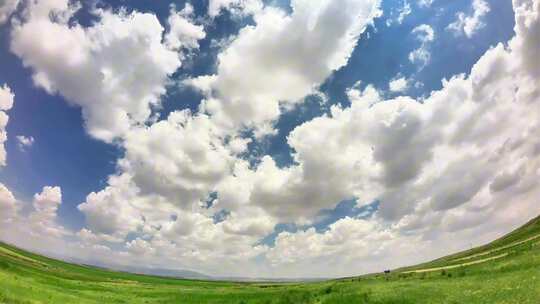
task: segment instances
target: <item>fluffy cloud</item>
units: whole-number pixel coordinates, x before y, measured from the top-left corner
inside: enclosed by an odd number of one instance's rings
[[[536,158],[534,141],[526,141],[527,136],[536,130],[540,117],[528,108],[537,98],[529,86],[530,76],[515,59],[520,49],[507,50],[500,45],[486,53],[474,67],[470,77],[458,76],[444,83],[442,89],[421,102],[403,97],[386,101],[377,101],[377,94],[370,87],[357,96],[350,108],[333,107],[330,117],[321,117],[297,127],[289,136],[289,143],[295,152],[295,159],[299,164],[294,170],[318,169],[302,176],[306,179],[320,176],[308,184],[316,184],[325,180],[336,180],[327,176],[345,177],[338,187],[330,187],[335,191],[342,190],[337,196],[345,198],[353,195],[362,198],[381,198],[380,216],[390,219],[398,219],[408,213],[413,212],[416,204],[423,203],[435,210],[449,210],[468,202],[487,187],[496,174],[526,161],[532,166]],[[508,124],[494,117],[528,117],[520,124]],[[509,145],[509,141],[516,141],[520,145],[504,154],[505,145]],[[343,164],[333,175],[328,168]],[[531,180],[536,173],[531,167],[527,172]],[[274,174],[285,174],[293,169],[279,170]],[[318,185],[319,197],[325,188]],[[315,174],[319,170],[327,170],[322,174]],[[507,75],[520,75],[515,78]]]
[[[63,243],[62,238],[70,234],[58,221],[57,216],[57,210],[62,200],[62,195],[60,187],[52,187],[48,186],[44,187],[41,192],[35,194],[31,203],[17,200],[8,188],[0,183],[0,209],[2,212],[0,216],[0,225],[3,227],[0,230],[0,236],[3,240],[42,252],[43,247],[53,251],[53,244]],[[24,212],[25,207],[31,207],[32,211]]]
[[[193,14],[193,7],[188,2],[180,12],[177,12],[173,9],[168,19],[170,30],[166,35],[165,38],[167,46],[171,49],[179,50],[183,48],[190,49],[198,49],[199,47],[198,41],[206,37],[203,26],[194,24],[192,20]]]
[[[380,271],[397,266],[402,256],[406,256],[410,263],[411,253],[425,247],[420,245],[417,238],[404,236],[400,238],[389,228],[373,220],[365,220],[346,217],[330,225],[325,232],[319,233],[313,228],[295,233],[284,232],[278,235],[275,242],[275,246],[268,251],[267,256],[270,264],[286,276],[297,277],[300,270],[304,275],[314,277],[324,277],[325,273],[333,273],[338,276],[348,276],[354,274]],[[391,251],[400,253],[400,257],[396,257]],[[417,260],[413,256],[412,260]]]
[[[190,210],[178,205],[178,201],[169,199],[158,194],[142,194],[127,174],[119,177],[111,177],[107,188],[97,193],[90,194],[86,202],[78,207],[86,216],[88,227],[77,233],[83,247],[87,248],[109,242],[124,243],[129,233],[140,236],[136,239],[125,243],[127,257],[123,259],[143,259],[147,263],[170,267],[174,265],[181,268],[192,268],[217,274],[244,274],[236,267],[238,262],[246,263],[246,271],[254,271],[254,265],[249,265],[248,260],[266,251],[266,247],[255,244],[263,237],[271,232],[275,224],[260,209],[248,206],[238,206],[237,201],[231,200],[237,197],[234,189],[227,188],[232,194],[223,193],[219,198],[220,202],[214,201],[214,206],[193,206]],[[231,208],[225,217],[217,221],[214,215],[223,208]],[[229,181],[227,185],[231,185],[237,181]]]
[[[433,4],[434,0],[418,0],[417,3],[418,6],[421,7],[429,7]]]
[[[126,136],[125,143],[126,155],[124,159],[119,162],[123,172],[130,172],[143,193],[159,193],[177,202],[178,205],[188,208],[202,199],[212,190],[219,181],[232,172],[234,158],[232,152],[222,143],[222,139],[219,135],[219,131],[206,115],[192,116],[189,111],[172,112],[167,119],[154,124],[149,127],[135,129]]]
[[[0,184],[0,228],[4,224],[11,222],[15,217],[18,210],[18,206],[15,198],[9,189],[2,184]]]
[[[403,77],[398,77],[400,78],[395,78],[390,81],[389,86],[390,91],[395,93],[396,92],[403,92],[407,90],[409,86],[409,81],[407,78]]]
[[[11,15],[16,9],[20,1],[21,0],[3,0],[0,4],[0,25],[1,25],[7,21]]]
[[[86,28],[70,20],[78,8],[77,3],[70,4],[67,0],[61,1],[31,1],[24,11],[22,19],[15,22],[12,32],[11,50],[22,59],[24,65],[33,69],[33,78],[35,83],[50,93],[58,93],[65,97],[70,103],[81,107],[88,132],[95,137],[109,142],[124,135],[132,126],[145,123],[152,113],[152,107],[158,106],[160,96],[165,93],[165,86],[169,76],[179,68],[181,63],[177,50],[181,47],[194,48],[197,40],[205,35],[200,27],[192,25],[181,13],[173,12],[169,19],[171,31],[165,35],[165,43],[163,43],[163,28],[154,14],[131,12],[121,12],[117,14],[107,10],[94,10],[97,20],[92,26]]]
[[[430,60],[431,56],[430,52],[428,48],[435,37],[435,33],[432,27],[426,24],[423,24],[418,26],[413,29],[412,34],[415,34],[417,39],[421,42],[421,46],[417,49],[413,51],[409,54],[409,60],[413,63],[419,63],[422,67],[426,65]]]
[[[47,186],[42,188],[42,192],[34,195],[33,205],[34,211],[29,216],[29,228],[32,229],[31,234],[37,235],[44,234],[57,237],[67,234],[63,227],[56,222],[57,216],[57,210],[62,201],[62,195],[60,187],[53,187]]]
[[[258,0],[210,0],[208,6],[208,14],[212,19],[220,14],[222,10],[226,9],[232,12],[233,15],[238,16],[253,14],[260,11],[262,9],[263,5],[262,1]]]
[[[213,119],[222,126],[235,129],[244,126],[256,128],[259,134],[272,133],[271,123],[282,113],[280,107],[290,105],[299,102],[334,71],[346,64],[360,34],[378,13],[379,1],[353,1],[349,0],[331,1],[314,1],[298,0],[292,2],[292,15],[276,8],[267,7],[254,15],[255,25],[243,28],[235,39],[218,57],[219,62],[217,74],[211,78],[206,77],[203,88],[211,92],[201,109],[212,115]]]
[[[245,150],[245,140],[230,137],[222,138],[219,131],[206,115],[201,114],[193,116],[189,111],[172,112],[167,119],[149,126],[131,130],[125,138],[124,145],[126,150],[125,157],[118,162],[120,173],[109,178],[108,187],[96,193],[91,193],[79,208],[85,215],[89,229],[79,232],[87,243],[114,242],[123,242],[129,233],[134,233],[141,236],[141,240],[127,246],[127,252],[140,256],[155,254],[152,258],[157,258],[159,247],[175,257],[175,264],[189,265],[188,261],[204,269],[215,266],[233,252],[244,252],[237,259],[258,255],[264,247],[252,246],[272,231],[276,222],[259,207],[249,205],[250,186],[252,173],[247,163],[235,156]],[[214,191],[219,194],[209,205],[208,196]],[[232,264],[226,271],[232,271]]]
[[[34,139],[32,136],[26,137],[28,136],[18,135],[20,136],[16,136],[17,143],[19,150],[24,152],[34,144]]]
[[[471,38],[478,31],[486,25],[481,21],[485,15],[490,12],[490,8],[487,2],[483,0],[474,0],[472,4],[473,14],[471,15],[467,15],[463,12],[457,13],[457,20],[454,22],[448,25],[447,29],[453,32],[457,35],[465,34],[467,38]]]
[[[6,127],[9,120],[9,117],[6,112],[12,108],[14,100],[14,95],[9,87],[5,83],[4,86],[0,88],[0,166],[5,166],[7,157],[6,152],[4,145],[7,140],[7,136]]]
[[[119,241],[131,231],[137,231],[144,223],[143,217],[136,207],[141,202],[137,195],[139,191],[132,183],[129,175],[111,176],[108,181],[108,187],[101,191],[96,193],[90,193],[87,197],[85,202],[77,207],[85,214],[87,224],[90,229],[89,232],[93,232],[106,238]]]

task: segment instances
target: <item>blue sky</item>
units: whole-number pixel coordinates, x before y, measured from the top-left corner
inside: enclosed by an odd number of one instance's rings
[[[297,167],[309,168],[305,152],[295,150],[291,141],[302,141],[291,133],[319,117],[335,117],[333,107],[352,108],[351,89],[362,94],[366,88],[374,88],[383,100],[405,95],[422,104],[432,91],[444,90],[441,80],[461,74],[467,75],[488,50],[499,43],[507,43],[515,34],[514,10],[510,1],[484,1],[490,10],[479,17],[481,25],[471,37],[451,31],[448,26],[456,21],[458,12],[473,17],[476,7],[469,1],[435,1],[429,6],[421,6],[420,1],[384,0],[379,5],[382,15],[371,20],[356,39],[356,44],[343,65],[332,71],[314,86],[314,91],[301,98],[304,102],[296,102],[287,110],[282,110],[272,122],[275,134],[256,139],[254,133],[257,128],[235,131],[226,136],[252,138],[246,149],[237,156],[239,161],[246,160],[254,173],[266,163],[265,159],[271,158],[277,170],[287,171]],[[87,129],[82,107],[69,101],[62,92],[50,94],[34,83],[32,76],[37,68],[30,63],[23,67],[23,56],[12,50],[12,28],[19,18],[25,19],[25,6],[21,3],[9,21],[0,26],[0,84],[7,84],[15,95],[14,107],[9,111],[8,138],[6,143],[7,165],[0,170],[0,180],[20,202],[30,205],[34,195],[48,185],[61,187],[61,200],[57,212],[57,224],[72,232],[88,229],[99,235],[78,205],[89,201],[87,196],[92,192],[100,192],[110,185],[109,176],[119,175],[128,170],[117,163],[119,159],[130,159],[131,153],[121,136],[112,143],[92,135]],[[159,97],[159,106],[153,108],[153,115],[159,115],[158,121],[165,122],[171,113],[186,109],[199,113],[202,101],[212,97],[196,87],[185,84],[186,80],[222,72],[219,56],[249,27],[256,28],[258,15],[241,5],[223,8],[213,19],[208,16],[208,1],[146,1],[98,1],[96,6],[114,14],[128,14],[135,12],[154,14],[167,32],[170,27],[168,20],[173,4],[179,12],[187,3],[194,8],[187,21],[203,27],[206,37],[197,41],[198,48],[179,51],[183,65],[166,78],[166,93]],[[318,209],[306,201],[306,214],[286,216],[279,208],[264,209],[263,203],[249,202],[266,210],[273,231],[258,235],[253,243],[273,247],[282,232],[309,232],[312,226],[319,235],[333,230],[332,225],[349,218],[370,222],[384,214],[382,227],[395,227],[400,219],[386,215],[390,199],[397,188],[380,191],[369,185],[356,185],[341,196],[327,195],[337,199]],[[415,29],[422,24],[433,29],[434,37],[424,45],[431,58],[424,64],[410,61],[409,54],[423,45]],[[100,20],[86,1],[69,21],[87,28]],[[115,248],[133,248],[128,243],[141,236],[141,243],[158,239],[140,227],[129,232],[124,245],[108,241],[100,243]],[[264,1],[265,11],[272,7],[291,15],[294,7],[286,1]],[[389,89],[390,81],[405,78],[409,88],[394,92]],[[21,150],[16,136],[33,137],[35,143]],[[237,207],[224,207],[204,216],[220,217]],[[221,201],[220,182],[215,182],[210,190]],[[270,269],[268,265],[258,265],[263,271],[284,275],[295,275]],[[400,22],[397,18],[407,4],[411,11]],[[161,222],[153,225],[158,231],[167,225]],[[218,46],[217,42],[230,38],[229,42]],[[144,123],[150,127],[154,122],[149,120]],[[220,92],[217,98],[224,98],[225,93]],[[318,275],[307,271],[301,275]],[[156,195],[169,196],[157,190]],[[267,197],[251,193],[251,197]],[[183,216],[175,214],[175,222]],[[145,186],[138,185],[145,195]],[[134,178],[135,183],[142,183],[141,179]],[[440,253],[434,249],[429,256]],[[287,90],[276,86],[275,91]],[[320,46],[330,42],[321,40]]]

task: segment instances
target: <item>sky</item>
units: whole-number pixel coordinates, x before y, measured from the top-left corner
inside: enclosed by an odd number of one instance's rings
[[[132,267],[191,270],[214,276],[282,278],[337,277],[356,275],[414,264],[487,242],[508,232],[540,213],[538,178],[540,174],[540,61],[540,0],[497,1],[493,0],[274,0],[134,1],[7,0],[0,2],[0,240],[55,257],[121,269]]]

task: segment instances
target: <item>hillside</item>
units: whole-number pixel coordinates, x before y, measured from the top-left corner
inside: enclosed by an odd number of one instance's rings
[[[0,303],[237,303],[379,303],[528,303],[535,304],[540,303],[540,216],[525,225],[503,237],[484,246],[438,259],[428,263],[396,270],[389,274],[379,274],[315,283],[243,283],[187,280],[131,274],[66,263],[27,252],[5,244],[0,244]]]

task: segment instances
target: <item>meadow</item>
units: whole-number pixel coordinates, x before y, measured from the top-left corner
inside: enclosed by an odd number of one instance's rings
[[[499,303],[540,304],[540,216],[504,237],[484,246],[448,256],[423,264],[395,270],[388,274],[383,273],[311,283],[250,283],[186,280],[126,273],[67,263],[28,252],[0,242],[0,303],[185,303],[286,304],[319,303],[323,304],[338,303],[375,303],[379,304],[402,303],[450,303],[454,304]]]

